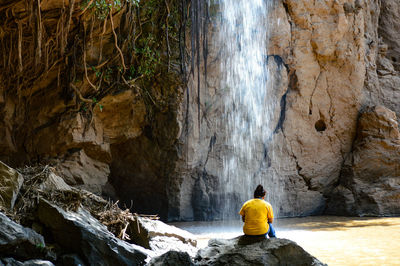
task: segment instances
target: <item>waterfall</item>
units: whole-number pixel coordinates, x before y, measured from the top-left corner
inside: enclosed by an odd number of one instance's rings
[[[226,137],[225,142],[228,150],[222,154],[223,165],[220,175],[220,182],[223,206],[222,215],[223,219],[236,217],[241,205],[247,200],[253,197],[253,192],[257,184],[262,184],[270,191],[268,177],[257,172],[265,161],[266,151],[266,144],[273,131],[269,122],[271,118],[271,111],[274,104],[269,96],[269,73],[267,65],[267,54],[269,27],[267,15],[272,5],[272,0],[218,0],[220,15],[220,29],[217,40],[220,51],[221,82],[220,89],[223,90],[222,96],[223,116],[220,121],[220,126],[225,132]]]

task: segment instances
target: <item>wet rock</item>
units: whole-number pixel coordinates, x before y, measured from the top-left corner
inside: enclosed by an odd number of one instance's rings
[[[162,255],[151,260],[148,265],[151,266],[194,266],[193,260],[191,258],[188,253],[184,252],[172,251],[168,251]]]
[[[195,236],[188,232],[173,226],[168,225],[160,221],[143,218],[138,217],[136,221],[132,222],[128,228],[128,232],[132,241],[136,244],[151,250],[158,255],[162,254],[170,250],[189,253],[193,257],[197,251],[197,241]]]
[[[195,259],[196,265],[280,265],[325,265],[308,253],[294,242],[286,239],[280,239],[274,238],[270,239],[260,238],[249,238],[245,236],[241,236],[233,239],[213,239],[209,241],[208,247],[201,249]]]
[[[400,197],[400,134],[398,126],[396,114],[390,110],[382,106],[368,108],[359,118],[357,137],[354,144],[353,152],[347,159],[342,171],[340,184],[334,191],[329,204],[328,212],[337,214],[366,216],[393,215],[400,215],[400,207],[399,203]]]
[[[14,222],[2,213],[0,213],[0,252],[1,256],[10,256],[15,258],[24,260],[28,259],[44,257],[45,255],[45,251],[44,249],[45,245],[43,237],[31,229],[24,227]]]
[[[19,191],[23,183],[23,179],[22,175],[2,162],[0,160],[0,206],[7,209],[11,209],[13,208]]]
[[[39,220],[50,229],[55,241],[67,252],[78,254],[89,264],[112,265],[143,265],[151,252],[143,248],[123,241],[117,238],[108,231],[107,228],[91,216],[86,210],[79,208],[77,212],[68,212],[42,199],[39,204],[38,213]]]

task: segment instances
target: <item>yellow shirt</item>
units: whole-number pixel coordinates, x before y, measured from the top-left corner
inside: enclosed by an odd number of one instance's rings
[[[273,215],[273,210],[271,205],[267,202],[261,199],[251,199],[244,203],[239,213],[240,215],[245,216],[245,222],[243,228],[243,232],[247,235],[260,235],[268,233],[269,227],[268,220],[273,220],[274,216]]]

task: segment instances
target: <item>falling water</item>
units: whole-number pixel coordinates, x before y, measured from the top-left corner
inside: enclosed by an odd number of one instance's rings
[[[219,0],[219,7],[221,16],[218,43],[221,50],[221,85],[224,114],[220,125],[226,132],[226,146],[230,150],[223,155],[223,168],[221,172],[221,185],[223,192],[223,200],[224,204],[222,216],[226,219],[236,215],[242,203],[251,198],[256,185],[261,184],[268,187],[268,177],[259,173],[260,166],[265,160],[265,146],[272,133],[270,122],[272,104],[269,95],[269,73],[267,65],[267,54],[269,25],[267,16],[272,4],[272,0]]]

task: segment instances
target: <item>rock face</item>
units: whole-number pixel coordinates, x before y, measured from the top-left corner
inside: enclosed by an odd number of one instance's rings
[[[0,207],[7,209],[13,209],[18,194],[23,182],[23,177],[15,170],[7,166],[7,165],[0,161]]]
[[[292,241],[285,239],[259,239],[242,236],[234,239],[226,240],[213,239],[209,241],[209,246],[199,251],[195,261],[196,265],[325,265],[302,249],[302,248]]]
[[[221,207],[226,199],[222,197],[220,178],[224,155],[232,150],[223,141],[229,133],[219,123],[222,112],[223,90],[220,85],[221,67],[220,47],[214,42],[218,35],[218,4],[206,5],[205,1],[195,0],[190,9],[191,24],[183,18],[179,21],[194,28],[179,33],[181,45],[174,43],[175,37],[160,42],[166,71],[145,82],[140,76],[125,83],[120,74],[117,45],[122,50],[125,63],[144,61],[128,52],[128,40],[114,41],[113,27],[117,36],[126,36],[134,28],[126,18],[135,14],[125,6],[113,14],[113,25],[95,19],[81,9],[81,1],[67,1],[62,5],[57,1],[43,1],[40,9],[43,20],[31,25],[17,19],[28,10],[39,11],[21,0],[13,2],[12,12],[6,8],[0,11],[0,25],[11,29],[0,32],[1,47],[0,64],[0,159],[14,166],[30,163],[51,163],[68,184],[112,197],[136,212],[158,214],[165,220],[208,220],[221,218]],[[273,105],[270,124],[274,132],[254,155],[255,161],[243,167],[265,186],[277,216],[297,216],[323,213],[328,208],[329,213],[392,215],[398,213],[394,198],[377,197],[385,191],[394,197],[398,194],[398,172],[389,160],[389,153],[397,159],[394,137],[388,136],[360,140],[359,115],[370,107],[383,106],[394,112],[398,120],[400,112],[400,41],[398,37],[400,3],[395,0],[330,0],[324,1],[274,0],[270,14],[270,43],[265,56],[270,70],[271,85],[269,91]],[[361,161],[376,165],[373,149],[390,165],[380,168],[383,172],[389,166],[391,178],[376,170],[367,175],[375,182],[362,180],[361,176],[366,170],[359,165]],[[48,39],[40,41],[39,33],[27,29],[56,29],[58,24],[69,30],[63,35],[48,31],[40,36]],[[377,139],[390,143],[384,153]],[[346,199],[345,207],[332,203],[339,199]],[[103,84],[102,90],[93,89],[91,82]],[[110,76],[116,77],[116,83],[106,85]],[[181,10],[176,2],[170,5],[171,10]],[[109,64],[103,72],[99,71],[103,63]],[[27,54],[36,56],[38,61],[27,58]],[[186,50],[192,51],[191,58],[187,58]],[[378,190],[366,189],[366,183]],[[70,86],[73,79],[78,90]],[[63,20],[59,24],[55,23],[60,16]],[[347,180],[359,180],[350,185]],[[149,43],[151,36],[141,42]],[[7,14],[20,14],[12,18]],[[134,64],[133,71],[140,69]]]
[[[45,256],[45,252],[42,250],[45,246],[43,237],[31,229],[25,228],[11,220],[2,213],[0,211],[0,252],[0,256],[4,258],[10,256],[19,259],[26,260]]]
[[[272,59],[268,61],[273,86],[268,91],[275,103],[271,123],[274,133],[266,143],[260,143],[260,154],[253,155],[257,162],[246,166],[246,170],[254,175],[256,180],[262,180],[269,193],[269,200],[274,205],[277,216],[290,216],[319,214],[324,211],[327,196],[337,183],[344,157],[351,152],[352,144],[356,132],[357,116],[363,100],[362,94],[366,67],[365,54],[365,38],[364,11],[368,13],[368,7],[363,10],[355,2],[333,1],[316,2],[286,0],[288,1],[274,1],[269,20],[280,22],[272,25],[270,34],[271,38],[268,57]],[[194,71],[194,78],[189,80],[189,90],[186,94],[187,102],[183,106],[189,129],[182,131],[181,139],[183,158],[185,165],[180,183],[170,187],[171,194],[179,193],[171,205],[177,207],[171,213],[171,218],[198,219],[208,219],[218,217],[223,199],[218,195],[219,187],[225,184],[219,184],[219,170],[223,164],[224,152],[230,152],[229,147],[225,147],[224,140],[229,132],[224,132],[216,121],[221,116],[223,99],[219,81],[222,72],[218,46],[214,45],[212,40],[217,38],[218,26],[218,17],[210,17],[207,39],[207,61],[203,61]],[[218,5],[211,7],[218,10]],[[207,76],[203,70],[208,69]]]
[[[133,242],[134,243],[151,250],[157,255],[163,254],[167,251],[171,250],[179,252],[187,252],[191,256],[195,256],[197,249],[197,241],[195,236],[188,232],[173,226],[168,225],[160,221],[143,218],[138,218],[136,221],[131,223],[128,229],[128,233]]]
[[[361,216],[390,215],[400,215],[400,208],[399,204],[400,198],[400,136],[396,114],[381,105],[367,110],[360,116],[358,130],[352,153],[346,160],[342,170],[340,184],[334,191],[329,206],[328,211],[348,215],[356,214]]]
[[[67,212],[58,207],[51,204],[45,200],[41,200],[39,206],[38,215],[41,222],[49,227],[56,242],[60,244],[65,252],[69,252],[78,254],[83,258],[85,262],[91,265],[101,263],[101,265],[143,265],[150,252],[141,247],[127,243],[114,237],[107,229],[107,228],[95,219],[85,210],[79,209],[77,213]]]
[[[359,113],[369,106],[383,105],[399,114],[400,110],[397,98],[398,90],[397,53],[399,47],[396,33],[399,23],[394,14],[400,8],[397,1],[327,1],[320,2],[283,0],[275,1],[270,14],[272,22],[268,55],[278,59],[284,67],[279,74],[279,67],[269,65],[275,85],[270,92],[275,101],[281,103],[274,106],[279,115],[271,123],[276,126],[273,136],[256,157],[260,162],[246,169],[262,180],[269,193],[269,200],[278,216],[298,216],[324,213],[333,190],[343,190],[342,186],[337,187],[346,171],[345,160],[357,153],[355,142]],[[218,195],[219,187],[225,185],[219,183],[218,170],[222,165],[223,153],[230,149],[222,145],[226,133],[215,122],[221,114],[221,92],[218,81],[221,74],[219,52],[219,47],[215,47],[212,40],[216,38],[218,29],[218,20],[211,16],[207,35],[200,36],[209,42],[206,46],[207,58],[194,68],[194,75],[189,80],[189,89],[186,94],[187,99],[182,112],[189,122],[181,137],[184,166],[181,179],[175,180],[169,194],[177,195],[170,205],[175,206],[170,212],[170,219],[212,219],[218,217],[221,204],[224,200]],[[398,195],[397,177],[390,180],[390,186],[375,172],[375,182],[369,193],[375,188],[383,193],[386,186],[390,195]],[[395,200],[377,199],[382,208],[368,214],[379,215],[391,215],[396,208]],[[359,215],[363,213],[351,207],[347,214]],[[399,151],[393,145],[391,155]],[[329,213],[335,213],[335,207],[329,207]],[[211,10],[218,10],[218,6],[212,6]],[[337,213],[343,213],[341,208],[337,208]],[[359,206],[368,204],[360,201]],[[362,191],[363,185],[356,190]]]
[[[148,265],[151,266],[193,266],[195,265],[192,260],[188,253],[175,251],[170,251],[162,255],[151,260]]]

